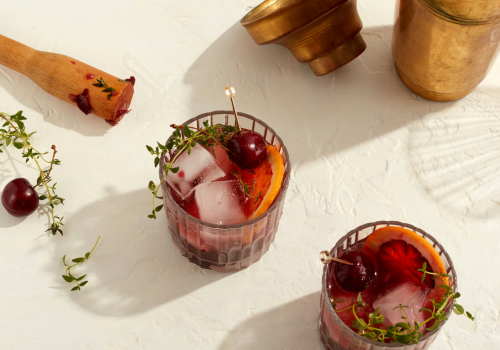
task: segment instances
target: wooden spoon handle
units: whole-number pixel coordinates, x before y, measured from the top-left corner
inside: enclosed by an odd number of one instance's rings
[[[89,101],[92,108],[92,113],[106,120],[109,124],[114,125],[121,119],[130,106],[134,91],[133,84],[119,80],[118,78],[82,62],[64,55],[35,50],[29,47],[4,36],[0,35],[0,63],[28,77],[50,94],[66,102],[76,105],[72,100],[70,95],[80,95],[85,89],[89,89]],[[107,87],[96,87],[97,79],[102,79],[108,87],[113,89],[112,96],[109,96],[110,92],[102,92]]]

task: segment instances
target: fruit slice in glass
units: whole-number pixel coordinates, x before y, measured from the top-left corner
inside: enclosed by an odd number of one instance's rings
[[[173,197],[174,192],[169,191],[168,185],[164,182],[162,184],[163,200],[168,222],[168,229],[174,243],[182,254],[191,262],[202,268],[223,272],[238,271],[247,267],[259,260],[265,252],[269,250],[270,244],[274,241],[283,209],[285,195],[289,183],[291,167],[287,150],[279,136],[268,125],[256,118],[245,113],[238,112],[241,128],[256,132],[263,136],[267,144],[272,146],[279,152],[284,164],[284,174],[280,189],[272,204],[264,213],[253,219],[242,223],[230,225],[219,225],[203,221],[187,213],[176,201]],[[216,111],[202,114],[182,124],[202,129],[205,121],[211,126],[219,124],[236,126],[233,111]],[[174,154],[172,150],[165,159],[160,159],[160,180],[164,174],[164,163],[170,161]]]
[[[340,306],[341,300],[336,311],[333,307],[331,295],[346,294],[343,299],[347,299],[348,293],[342,290],[336,281],[332,281],[330,277],[331,269],[335,265],[331,263],[324,266],[322,281],[322,290],[320,302],[320,311],[319,328],[321,339],[326,349],[331,350],[385,350],[389,349],[412,350],[424,350],[429,348],[443,325],[446,321],[440,323],[437,329],[423,334],[417,344],[383,343],[368,339],[356,333],[346,322],[350,323],[355,316],[346,315],[339,312],[345,305]],[[442,246],[430,235],[424,231],[411,225],[392,221],[381,221],[363,225],[351,231],[341,238],[330,252],[330,257],[341,259],[350,251],[361,251],[369,255],[371,247],[366,247],[367,239],[378,229],[394,227],[396,231],[405,231],[399,228],[407,229],[418,235],[418,242],[413,243],[423,245],[419,247],[422,251],[422,246],[432,247],[440,258],[439,270],[448,274],[452,277],[447,279],[453,291],[457,293],[457,278],[451,259]],[[381,286],[371,286],[362,292],[363,300],[371,293],[371,288],[380,288]],[[400,284],[405,293],[409,291],[411,284]],[[434,263],[425,250],[422,255],[430,260],[433,265]],[[452,310],[451,304],[446,310],[448,318]],[[385,299],[392,299],[391,292],[387,292]],[[383,304],[385,295],[381,296],[377,301]],[[373,239],[368,241],[374,245],[380,243]],[[402,237],[390,237],[399,241]],[[434,293],[435,289],[430,292]]]

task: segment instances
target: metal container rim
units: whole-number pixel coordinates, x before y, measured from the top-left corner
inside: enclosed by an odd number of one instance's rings
[[[285,11],[296,3],[301,0],[291,0],[282,6],[267,14],[262,16],[261,13],[270,6],[279,1],[280,0],[265,0],[248,12],[240,21],[242,26],[247,26],[255,23],[259,21],[283,11]]]

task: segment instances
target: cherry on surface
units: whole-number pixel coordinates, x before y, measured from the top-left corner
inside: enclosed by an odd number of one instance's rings
[[[375,276],[375,268],[367,256],[361,252],[355,251],[351,251],[339,257],[343,260],[353,263],[353,265],[349,265],[335,262],[334,275],[339,286],[347,292],[358,293],[363,291],[370,286]]]
[[[23,217],[32,214],[37,208],[39,204],[39,198],[37,193],[28,180],[21,178],[17,178],[8,183],[2,192],[1,201],[8,213],[16,217]]]
[[[233,135],[231,139],[227,143],[227,147],[229,151],[229,155],[231,159],[236,165],[242,169],[249,170],[257,168],[267,157],[267,151],[266,144],[262,136],[255,132],[248,130],[242,130]]]

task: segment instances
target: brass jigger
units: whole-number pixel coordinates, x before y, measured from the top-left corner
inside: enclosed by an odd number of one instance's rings
[[[226,96],[230,98],[233,110],[235,117],[236,122],[236,126],[239,131],[241,131],[241,129],[239,119],[235,106],[233,98],[235,95],[235,89],[233,86],[229,85],[225,87],[225,92]]]
[[[332,261],[333,261],[349,265],[353,265],[353,263],[340,259],[331,257],[329,252],[326,250],[321,252],[320,253],[320,259],[322,263],[326,265]]]

